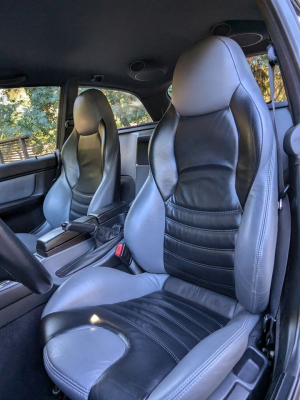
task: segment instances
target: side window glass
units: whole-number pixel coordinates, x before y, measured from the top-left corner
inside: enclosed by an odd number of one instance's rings
[[[253,74],[259,86],[265,100],[268,104],[271,100],[270,93],[269,79],[268,66],[268,58],[266,54],[258,55],[259,56],[248,57],[247,60],[249,64]],[[286,101],[287,98],[282,78],[280,70],[278,65],[276,65],[275,68],[274,84],[275,90],[275,101],[278,102]]]
[[[259,86],[265,100],[268,104],[271,100],[270,93],[269,81],[268,66],[268,58],[266,54],[257,56],[249,57],[247,59],[253,74]],[[277,65],[275,68],[275,79],[274,83],[275,89],[275,101],[278,102],[286,101],[287,98],[279,66]],[[172,96],[172,84],[168,89],[168,94],[171,99]]]
[[[60,88],[56,87],[28,87],[24,88],[16,88],[0,89],[0,164],[9,163],[47,154],[55,151],[56,145],[57,124],[59,103]]]
[[[146,123],[153,122],[150,116],[141,102],[137,97],[129,93],[121,91],[106,89],[101,89],[101,90],[107,98],[109,103],[112,108],[118,129],[120,128],[134,126]],[[80,88],[78,93],[81,93],[89,88]]]

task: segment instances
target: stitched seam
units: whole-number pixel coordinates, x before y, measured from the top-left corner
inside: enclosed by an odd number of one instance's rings
[[[209,319],[214,322],[219,326],[222,328],[225,325],[223,325],[215,319],[214,318],[210,316],[206,313],[200,310],[195,307],[185,303],[182,301],[175,299],[172,297],[165,294],[162,295],[166,297],[166,298],[174,301],[194,310],[199,313],[205,316]],[[151,297],[153,297],[152,295]],[[158,297],[157,299],[159,299]]]
[[[47,349],[45,347],[45,360],[48,367],[55,376],[60,379],[72,389],[83,395],[88,395],[89,391],[89,390],[80,385],[65,375],[54,366],[51,362],[48,355]]]
[[[271,196],[270,197],[271,189],[271,180],[272,170],[274,159],[275,146],[273,144],[273,149],[272,153],[269,167],[268,186],[266,204],[266,208],[264,221],[263,234],[260,246],[259,252],[258,265],[256,279],[255,295],[255,299],[254,303],[256,301],[257,293],[258,277],[260,273],[261,269],[261,264],[263,248],[263,244],[265,239],[268,219],[269,214],[268,212],[270,204],[270,200]]]
[[[77,204],[82,207],[86,207],[86,208],[89,206],[83,203],[81,203],[77,201],[73,198],[72,197],[72,202],[76,203]]]
[[[55,376],[66,385],[68,386],[73,390],[77,392],[82,395],[87,396],[88,394],[88,392],[84,392],[76,387],[62,376],[55,371],[50,364],[46,362],[46,364],[49,369],[54,375]]]
[[[174,270],[195,280],[203,283],[207,283],[213,285],[228,288],[232,289],[235,287],[232,285],[227,285],[210,281],[202,279],[188,273],[181,270],[177,268],[172,266],[169,264],[165,262],[165,265]]]
[[[168,320],[169,320],[178,326],[189,334],[195,339],[199,342],[202,340],[198,337],[192,332],[185,327],[177,321],[170,317],[165,315],[162,313],[152,309],[151,307],[148,307],[144,305],[142,305],[133,300],[127,302],[129,303],[133,303],[142,308],[146,310],[148,310],[163,317]]]
[[[251,303],[251,307],[252,309],[256,301],[257,296],[257,292],[258,278],[260,271],[260,267],[262,251],[263,243],[265,236],[268,217],[268,212],[270,201],[271,174],[271,171],[273,164],[274,144],[273,149],[271,154],[268,172],[267,183],[267,191],[264,203],[263,223],[260,231],[258,243],[257,242],[255,253],[255,257],[253,273],[252,277],[253,281],[253,287],[252,291],[253,295]]]
[[[192,381],[191,382],[179,396],[177,399],[178,400],[184,396],[203,376],[213,368],[213,367],[224,355],[230,351],[232,347],[235,343],[242,335],[245,331],[246,330],[243,330],[237,335],[219,355],[215,357],[215,358],[211,363],[207,364],[206,368]]]
[[[243,210],[241,209],[226,211],[211,211],[213,212],[207,211],[194,210],[192,209],[186,208],[182,206],[180,206],[174,203],[170,200],[166,202],[166,203],[171,205],[179,209],[181,209],[188,212],[193,213],[207,215],[214,215],[233,214],[239,214],[243,212]]]
[[[84,216],[84,214],[80,214],[77,212],[75,212],[71,207],[70,212],[71,213],[75,214],[75,215],[80,217]]]
[[[193,386],[201,376],[207,372],[207,368],[214,360],[218,360],[224,353],[228,349],[229,345],[235,342],[244,332],[248,323],[250,316],[248,315],[241,327],[235,334],[231,337],[214,353],[210,356],[208,360],[189,376],[175,391],[168,396],[165,400],[169,400],[174,399],[184,386],[188,383],[188,386],[181,395],[180,398],[186,391],[186,390]],[[195,375],[198,379],[194,379]],[[200,373],[200,376],[196,376]]]
[[[81,192],[77,191],[79,190],[73,189],[73,192],[77,193],[82,196],[86,197],[91,198],[95,195],[93,194],[85,194]]]
[[[246,330],[245,328],[246,324],[246,322],[248,323],[249,316],[248,316],[240,329],[234,334],[232,338],[230,338],[227,342],[226,347],[222,346],[222,350],[217,352],[212,356],[210,361],[206,362],[204,365],[204,369],[200,375],[196,374],[192,374],[198,378],[192,380],[190,383],[181,394],[178,398],[179,399],[193,386],[194,386],[197,381],[211,369],[220,358],[230,350],[230,346],[232,346],[242,335]],[[201,372],[201,368],[200,367],[197,372]]]
[[[114,163],[115,165],[115,160],[117,156],[119,150],[119,146],[118,149],[116,149],[113,156],[111,165],[109,170],[107,174],[103,174],[102,180],[98,188],[95,193],[90,205],[91,207],[92,209],[93,207],[93,203],[95,203],[101,195],[103,192],[105,187],[107,186],[110,175],[113,168]],[[100,189],[101,187],[101,191]]]
[[[229,271],[227,272],[232,272],[234,271],[233,267],[229,268],[230,267],[224,267],[209,265],[200,263],[190,260],[189,260],[174,253],[168,250],[164,249],[164,253],[165,252],[183,261],[185,261],[192,264],[206,268],[220,270]]]
[[[137,316],[153,325],[157,327],[163,331],[179,343],[188,351],[190,351],[190,348],[187,346],[178,338],[166,329],[144,316],[123,306],[118,305],[116,305],[125,309],[129,312],[136,315]]]
[[[220,40],[226,47],[230,55],[240,82],[240,86],[244,89],[253,105],[256,110],[259,117],[261,128],[261,132],[263,132],[263,126],[262,121],[261,114],[259,111],[257,106],[247,90],[243,84],[238,71],[235,61],[230,49],[227,45],[223,40],[219,38],[218,40]],[[263,143],[263,137],[261,133],[260,137],[261,141],[260,154],[260,161],[259,159],[258,165],[259,165],[261,158],[261,151]]]
[[[191,317],[180,310],[177,309],[171,306],[167,305],[163,305],[159,303],[152,301],[147,298],[144,299],[144,301],[149,302],[153,304],[158,306],[167,308],[172,310],[179,314],[183,315],[185,317],[193,322],[204,330],[209,334],[213,333],[207,328],[197,321]]]
[[[174,223],[188,228],[205,232],[219,233],[236,232],[239,230],[237,229],[233,229],[215,230],[205,228],[201,228],[192,226],[185,224],[184,224],[173,219],[169,217],[166,217],[166,219]]]
[[[61,375],[63,379],[64,379],[71,382],[70,383],[82,391],[87,393],[89,392],[88,389],[82,386],[67,376],[56,368],[52,363],[48,355],[47,348],[45,352],[46,358],[47,363],[48,361],[49,367],[51,367],[54,371],[59,377]]]
[[[159,345],[172,356],[172,358],[177,362],[175,363],[179,363],[179,360],[173,352],[160,341],[159,340],[155,338],[143,329],[133,322],[122,316],[109,309],[105,308],[107,307],[102,306],[103,308],[111,313],[124,320],[130,324],[143,333],[154,341]]]
[[[234,252],[234,249],[226,249],[210,248],[196,245],[185,242],[182,241],[166,233],[165,232],[165,236],[171,239],[172,240],[179,242],[181,244],[195,248],[198,248],[204,250],[218,252]]]

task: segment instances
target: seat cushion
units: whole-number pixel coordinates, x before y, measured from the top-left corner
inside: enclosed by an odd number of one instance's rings
[[[156,389],[160,395],[159,386],[185,359],[195,351],[202,353],[206,347],[205,342],[219,331],[229,329],[229,337],[236,336],[250,314],[239,308],[235,300],[173,277],[162,277],[149,274],[134,276],[113,269],[97,267],[89,267],[74,276],[62,285],[50,301],[44,313],[42,324],[46,346],[44,352],[45,365],[50,378],[72,399],[107,399],[112,397],[126,399],[145,399]],[[66,296],[75,292],[82,295],[83,300],[81,304],[67,302]],[[238,359],[232,356],[221,374],[223,379]],[[208,344],[211,353],[225,344],[217,338],[213,345]],[[236,345],[239,358],[248,342],[244,337],[242,345]],[[241,311],[245,313],[235,329],[233,322]],[[247,339],[246,327],[240,331]],[[94,290],[98,286],[98,294],[95,301]],[[123,301],[117,301],[118,296]]]
[[[35,253],[36,251],[36,243],[39,236],[33,234],[23,233],[17,233],[16,235],[21,241],[28,249],[31,253]]]

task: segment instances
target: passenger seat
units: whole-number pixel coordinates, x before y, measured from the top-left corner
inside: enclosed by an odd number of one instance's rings
[[[59,227],[65,220],[74,220],[98,209],[114,201],[119,199],[120,171],[119,173],[120,157],[119,142],[117,128],[111,108],[106,98],[102,92],[96,89],[89,89],[80,94],[76,99],[74,105],[74,130],[66,142],[62,150],[62,166],[61,175],[46,196],[43,207],[46,222],[37,234],[18,233],[18,237],[33,254],[36,249],[36,242],[38,238],[53,229]]]

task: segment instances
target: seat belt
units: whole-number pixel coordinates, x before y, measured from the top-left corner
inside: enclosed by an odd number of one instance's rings
[[[61,151],[58,149],[56,149],[54,155],[55,153],[57,164],[57,166],[55,176],[52,182],[53,183],[55,183],[59,177],[61,173],[62,160],[61,155]]]
[[[78,76],[72,76],[66,81],[62,87],[61,94],[60,109],[59,116],[60,114],[59,123],[59,127],[61,134],[59,138],[58,147],[60,149],[62,148],[64,143],[68,138],[72,132],[74,127],[73,114],[73,108],[75,100],[78,94],[79,80]]]
[[[284,184],[284,179],[282,159],[276,123],[276,117],[274,93],[274,73],[275,65],[277,62],[277,57],[274,48],[271,44],[268,48],[270,93],[271,94],[272,112],[272,117],[275,135],[277,150],[278,182],[278,190],[279,194],[278,205],[278,231],[273,274],[271,287],[270,300],[270,313],[264,316],[264,330],[266,333],[266,342],[267,346],[275,343],[275,327],[280,308],[280,302],[287,266],[290,242],[291,230],[291,220],[289,199],[288,198],[287,193],[289,186]],[[279,332],[279,320],[276,328]]]
[[[67,84],[67,94],[66,111],[65,132],[64,139],[64,143],[72,133],[74,127],[73,112],[74,103],[78,94],[79,80],[80,79],[76,76],[69,78]]]

